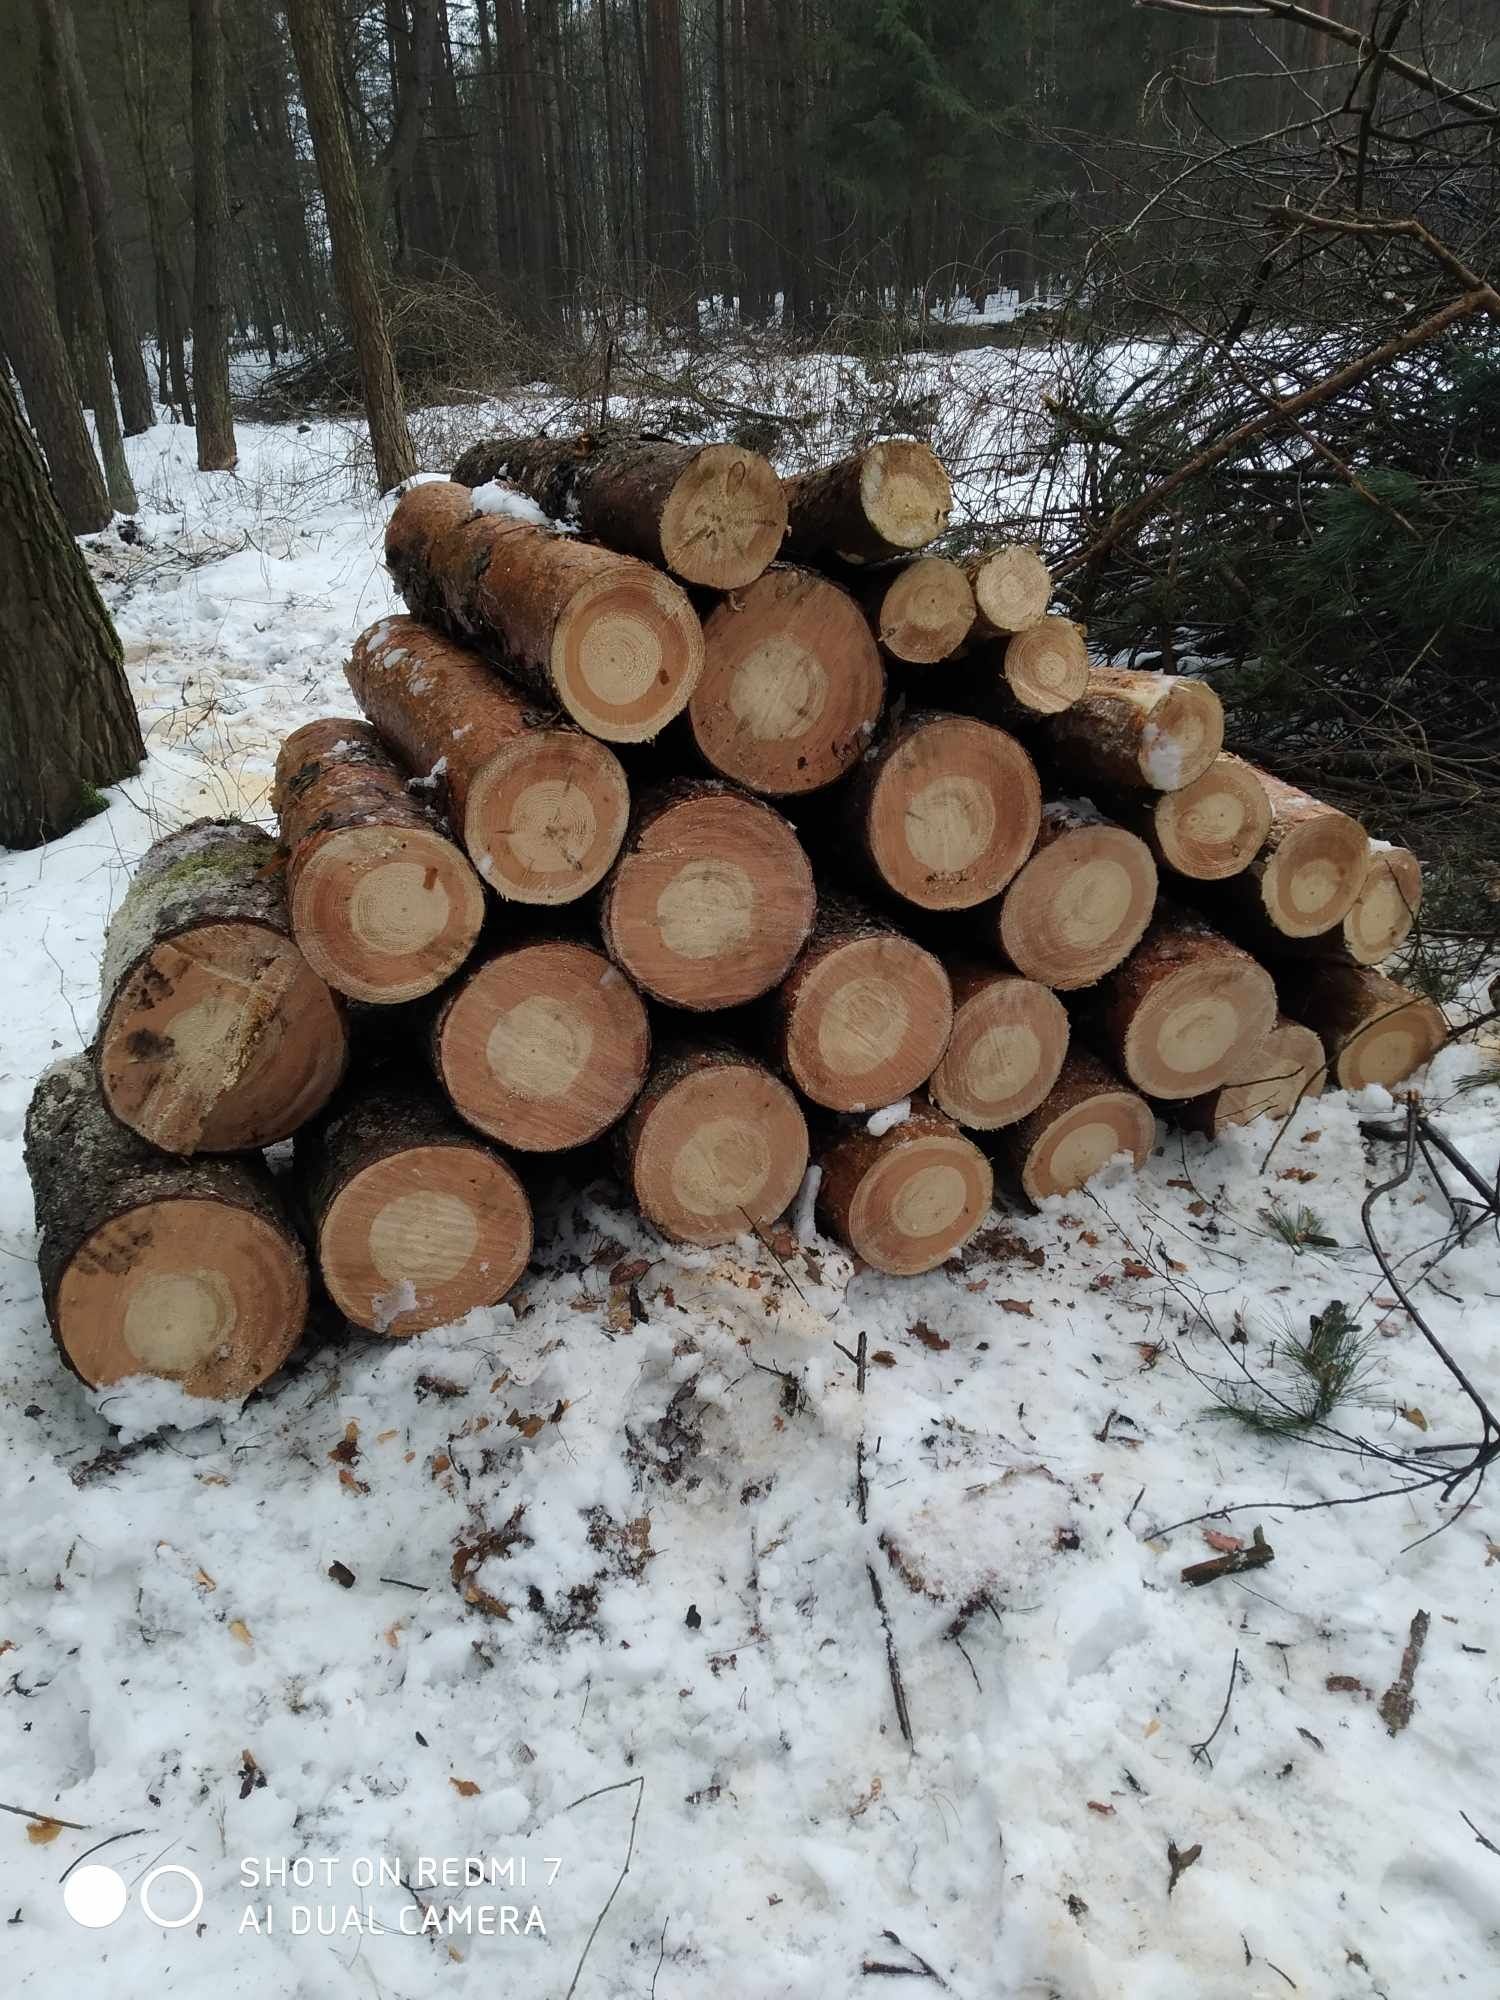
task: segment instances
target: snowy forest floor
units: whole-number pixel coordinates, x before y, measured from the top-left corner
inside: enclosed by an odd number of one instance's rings
[[[101,815],[45,851],[0,857],[0,949],[10,973],[0,1084],[0,1412],[5,1530],[0,1606],[0,1799],[7,1986],[38,1994],[564,1998],[606,1903],[576,1990],[582,2000],[819,2000],[939,1989],[969,2000],[1245,2000],[1494,1993],[1500,1906],[1500,1846],[1500,1487],[1451,1522],[1434,1494],[1342,1505],[1393,1483],[1369,1457],[1257,1436],[1212,1413],[1213,1384],[1244,1369],[1283,1382],[1285,1336],[1339,1298],[1374,1340],[1363,1397],[1334,1421],[1388,1448],[1474,1436],[1472,1412],[1393,1303],[1360,1234],[1359,1204],[1392,1155],[1358,1130],[1385,1097],[1310,1102],[1263,1170],[1267,1127],[1212,1145],[1165,1135],[1149,1167],[1032,1215],[999,1213],[956,1267],[904,1284],[858,1274],[826,1243],[778,1265],[750,1244],[731,1257],[665,1251],[601,1189],[570,1192],[512,1303],[406,1344],[323,1336],[244,1410],[160,1430],[171,1398],[85,1392],[57,1363],[39,1304],[19,1130],[38,1071],[89,1037],[103,928],[134,860],[158,832],[202,812],[261,815],[279,737],[314,715],[351,709],[340,667],[354,633],[394,605],[351,430],[241,426],[238,475],[198,475],[189,432],[164,425],[132,442],[142,540],[97,537],[92,557],[122,634],[152,754]],[[76,1927],[58,1878],[100,1842],[128,1882],[163,1862],[193,1870],[205,1897],[192,1923]],[[1424,1310],[1483,1385],[1500,1380],[1496,1240],[1477,1232],[1419,1287]],[[1472,1085],[1476,1054],[1454,1048],[1434,1065],[1427,1102],[1483,1174],[1500,1166],[1500,1089]],[[1423,1172],[1380,1208],[1383,1237],[1411,1280],[1447,1238],[1444,1198]],[[1392,1737],[1378,1711],[1419,1608],[1431,1615],[1409,1727]],[[1194,1590],[1181,1570],[1260,1525],[1276,1552],[1271,1565]],[[915,1741],[902,1741],[871,1574],[880,1582]],[[1276,1205],[1314,1210],[1323,1242],[1292,1249],[1266,1218]],[[513,1862],[513,1886],[444,1887],[467,1856]],[[190,1909],[180,1875],[151,1891],[158,1916]],[[864,1437],[869,1521],[855,1507],[856,1441]],[[312,1886],[259,1886],[301,1856]]]

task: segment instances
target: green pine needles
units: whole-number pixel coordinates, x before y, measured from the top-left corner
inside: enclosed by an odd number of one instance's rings
[[[1335,1300],[1310,1317],[1306,1336],[1291,1336],[1272,1351],[1273,1378],[1248,1376],[1244,1382],[1219,1384],[1212,1414],[1263,1435],[1292,1438],[1325,1424],[1339,1405],[1358,1397],[1369,1381],[1371,1342],[1342,1301]]]

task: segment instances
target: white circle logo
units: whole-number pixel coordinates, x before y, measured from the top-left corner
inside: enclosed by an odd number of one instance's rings
[[[139,1899],[142,1912],[152,1922],[163,1928],[178,1928],[187,1926],[195,1920],[203,1907],[204,1893],[200,1878],[191,1870],[179,1864],[165,1863],[151,1870],[140,1884]],[[165,1916],[158,1913],[152,1906],[149,1893],[154,1885],[164,1877],[181,1877],[192,1886],[193,1898],[192,1905],[185,1915]]]
[[[63,1886],[64,1903],[68,1913],[77,1924],[88,1928],[105,1928],[115,1923],[125,1910],[128,1900],[127,1884],[118,1872],[106,1865],[92,1864],[79,1867],[69,1874]]]

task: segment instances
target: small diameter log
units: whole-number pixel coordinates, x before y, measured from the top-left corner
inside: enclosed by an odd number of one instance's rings
[[[777,564],[750,586],[725,598],[706,621],[706,664],[689,709],[692,733],[701,756],[719,775],[773,797],[806,793],[833,782],[851,768],[869,744],[884,702],[884,676],[877,646],[859,607],[845,590],[813,573]]]
[[[994,936],[1002,955],[1025,977],[1062,991],[1092,986],[1125,959],[1144,935],[1157,902],[1157,869],[1148,849],[1138,837],[1107,821],[1084,802],[1054,802],[1044,807],[1035,853],[1012,882],[1000,906]]]
[[[1233,879],[1223,893],[1230,908],[1243,913],[1258,937],[1308,940],[1336,929],[1351,910],[1364,885],[1370,861],[1370,844],[1364,828],[1352,817],[1259,770],[1255,774],[1270,804],[1272,823],[1264,843],[1243,874]]]
[[[1410,934],[1421,906],[1423,887],[1421,863],[1411,851],[1383,844],[1373,845],[1360,891],[1341,925],[1342,950],[1358,965],[1378,965],[1400,949]]]
[[[642,1088],[649,1064],[650,1038],[645,1009],[633,986],[600,950],[572,939],[537,939],[503,950],[468,974],[440,1004],[431,1033],[432,1058],[438,1081],[466,1123],[521,1152],[554,1152],[581,1145],[600,1136],[622,1116]]]
[[[869,753],[853,779],[844,805],[847,823],[870,872],[881,887],[925,910],[970,909],[997,896],[1031,853],[1041,820],[1041,791],[1033,761],[1014,738],[989,724],[964,716],[917,712],[907,714],[887,739]]]
[[[952,1027],[952,995],[946,971],[936,957],[859,907],[836,900],[824,900],[810,940],[771,1002],[773,1049],[778,1062],[804,1095],[820,1106],[837,1111],[864,1112],[899,1102],[926,1083],[944,1054]]]
[[[102,972],[97,1058],[104,1099],[116,1117],[162,1151],[180,1154],[249,1151],[285,1138],[323,1106],[340,1080],[347,1058],[342,1008],[296,947],[288,913],[283,859],[272,837],[241,821],[199,821],[157,842],[146,854],[107,929]]]
[[[944,558],[922,556],[893,566],[874,569],[865,580],[856,580],[854,588],[882,648],[896,660],[917,665],[933,664],[951,658],[967,642],[976,617],[974,592],[961,566]]]
[[[188,1395],[225,1401],[244,1397],[278,1370],[302,1334],[308,1303],[307,1260],[262,1161],[186,1161],[164,1157],[116,1121],[101,1098],[94,1060],[86,1052],[51,1067],[38,1083],[26,1118],[25,1151],[40,1237],[37,1255],[45,1311],[62,1359],[87,1384],[97,1389],[140,1374],[177,1382]]]
[[[1323,1048],[1317,1033],[1284,1015],[1279,1015],[1270,1036],[1255,1055],[1243,1065],[1228,1084],[1203,1096],[1164,1107],[1173,1123],[1213,1138],[1233,1127],[1247,1125],[1264,1115],[1282,1121],[1300,1101],[1322,1095],[1328,1071]]]
[[[728,1008],[759,997],[783,980],[810,933],[817,902],[811,867],[793,828],[765,802],[718,781],[679,780],[643,798],[622,855],[604,891],[600,915],[604,943],[611,956],[641,989],[666,1004],[698,1012]]]
[[[874,1136],[860,1124],[840,1132],[821,1149],[816,1213],[820,1228],[876,1270],[894,1276],[913,1276],[935,1269],[957,1253],[979,1228],[993,1203],[993,1173],[988,1157],[949,1119],[919,1099],[900,1123]]]
[[[1255,769],[1231,754],[1220,753],[1202,776],[1180,790],[1153,796],[1121,797],[1118,809],[1122,822],[1144,838],[1158,861],[1191,880],[1221,881],[1242,873],[1255,860],[1272,828],[1272,806]]]
[[[1447,1024],[1438,1006],[1369,968],[1326,963],[1286,969],[1283,994],[1289,1011],[1318,1033],[1337,1087],[1357,1091],[1375,1083],[1393,1090],[1431,1059],[1447,1038]]]
[[[1034,1112],[1057,1082],[1069,1046],[1070,1022],[1065,1008],[1048,986],[992,968],[951,961],[946,963],[954,1000],[953,1027],[948,1047],[929,1083],[929,1094],[936,1106],[959,1125],[973,1130],[998,1130]]]
[[[1124,790],[1172,791],[1181,789],[1202,776],[1222,749],[1224,721],[1220,699],[1206,682],[1186,677],[1095,666],[1082,699],[1047,723],[1048,739],[1059,768],[1071,772],[1084,784],[1112,786]]]
[[[469,862],[428,807],[417,802],[375,731],[362,721],[331,717],[305,725],[285,740],[278,758],[272,800],[287,853],[287,885],[293,935],[312,969],[336,990],[361,1001],[388,1004],[414,999],[435,989],[467,960],[484,917],[484,889]]]
[[[532,1216],[528,1197],[510,1165],[459,1123],[433,1087],[379,1077],[363,1082],[297,1138],[294,1170],[325,1286],[338,1309],[353,1325],[375,1333],[403,1338],[462,1318],[474,1308],[498,1303],[526,1267],[532,1248]]]
[[[789,509],[789,549],[798,556],[815,557],[831,554],[851,563],[877,563],[923,548],[946,530],[952,503],[951,483],[941,462],[928,446],[912,439],[881,441],[832,465],[784,481]]]
[[[1108,1051],[1127,1079],[1148,1097],[1175,1100],[1199,1096],[1240,1075],[1272,1032],[1277,1015],[1276,990],[1270,974],[1245,952],[1189,914],[1162,905],[1140,946],[1101,986],[1094,1002],[1095,1023]]]
[[[793,1092],[761,1064],[734,1049],[716,1048],[678,1049],[659,1061],[619,1133],[622,1168],[643,1216],[665,1236],[702,1246],[729,1242],[773,1222],[791,1202],[801,1184],[808,1158],[807,1125]]]
[[[556,906],[576,900],[597,886],[615,860],[629,818],[629,794],[625,774],[614,752],[577,729],[545,724],[522,696],[475,654],[409,618],[383,619],[359,636],[345,671],[359,705],[381,735],[443,807],[480,875],[504,899],[529,905]]]
[[[1127,1154],[1137,1172],[1145,1165],[1155,1141],[1156,1121],[1149,1105],[1095,1057],[1076,1047],[1069,1053],[1055,1087],[1035,1113],[1004,1133],[998,1143],[1000,1157],[1012,1169],[1025,1195],[1034,1203],[1078,1191],[1118,1155]]]
[[[1087,693],[1092,669],[1082,627],[1064,617],[1046,617],[1007,640],[999,664],[1004,697],[1020,715],[1035,718],[1060,714],[1072,708]]]
[[[1019,545],[1005,545],[970,556],[964,566],[976,600],[976,635],[993,638],[1020,634],[1044,619],[1053,595],[1053,580],[1049,569],[1035,550]]]
[[[400,500],[386,532],[387,563],[411,610],[485,650],[542,701],[559,707],[585,730],[609,742],[638,742],[652,738],[686,706],[701,673],[704,644],[698,616],[682,588],[649,565],[509,515],[475,510],[468,489],[437,482],[414,487]]]
[[[758,577],[777,555],[787,528],[787,500],[772,465],[762,455],[731,444],[696,446],[656,440],[584,437],[565,440],[496,437],[469,448],[454,467],[453,480],[472,488],[500,478],[518,487],[554,518],[576,516],[584,534],[612,549],[662,565],[689,584],[725,590],[744,586]]]

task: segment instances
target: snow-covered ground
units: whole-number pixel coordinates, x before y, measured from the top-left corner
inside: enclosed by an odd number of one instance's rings
[[[5,1530],[0,1558],[0,1784],[6,1988],[44,1996],[470,1996],[780,2000],[936,1989],[970,2000],[1246,2000],[1496,1992],[1500,1911],[1500,1846],[1500,1527],[1493,1485],[1453,1524],[1433,1494],[1297,1512],[1394,1483],[1372,1460],[1254,1436],[1210,1413],[1211,1383],[1245,1365],[1278,1381],[1284,1332],[1341,1298],[1373,1337],[1372,1376],[1344,1426],[1392,1450],[1475,1436],[1474,1416],[1392,1302],[1360,1237],[1359,1204],[1393,1150],[1359,1135],[1377,1100],[1310,1103],[1263,1171],[1264,1128],[1213,1146],[1169,1136],[1139,1181],[1113,1176],[1038,1216],[1000,1213],[957,1268],[904,1284],[859,1274],[828,1244],[770,1257],[666,1252],[598,1189],[563,1196],[538,1263],[511,1304],[416,1341],[322,1340],[245,1410],[163,1432],[147,1397],[91,1397],[57,1364],[39,1305],[19,1126],[39,1069],[89,1035],[103,925],[152,835],[202,811],[261,814],[278,737],[314,715],[350,709],[339,667],[353,633],[393,606],[353,430],[242,427],[239,474],[198,476],[188,435],[167,425],[131,443],[144,539],[94,544],[148,730],[150,762],[101,815],[46,851],[0,857],[0,950],[9,973],[0,1087],[0,1400]],[[1500,1385],[1495,1232],[1480,1230],[1419,1288],[1424,1311],[1481,1384]],[[1454,1049],[1437,1062],[1428,1101],[1483,1174],[1500,1165],[1500,1091],[1459,1087],[1476,1058]],[[1412,1278],[1447,1233],[1444,1202],[1425,1172],[1379,1209],[1383,1235]],[[133,1889],[118,1923],[91,1931],[69,1917],[60,1877],[93,1848]],[[1377,1712],[1419,1608],[1431,1614],[1410,1726],[1393,1738]],[[1259,1525],[1276,1551],[1270,1566],[1195,1590],[1180,1572]],[[151,1922],[138,1898],[158,1866],[192,1870],[204,1899],[189,1923]],[[1263,1211],[1310,1207],[1335,1247],[1288,1248]],[[915,1743],[903,1742],[872,1574],[880,1584]],[[192,1911],[182,1874],[146,1889],[158,1919]],[[854,1501],[858,1440],[864,1439],[869,1522]],[[466,1857],[496,1881],[461,1887]]]

